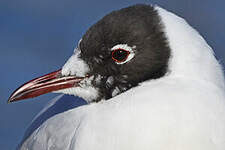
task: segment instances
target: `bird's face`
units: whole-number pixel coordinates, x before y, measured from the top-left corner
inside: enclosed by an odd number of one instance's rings
[[[89,29],[82,38],[70,59],[67,62],[60,70],[30,81],[22,86],[13,93],[8,102],[10,102],[38,96],[50,92],[60,92],[75,95],[83,98],[89,102],[98,101],[103,99],[107,100],[133,87],[146,80],[154,79],[162,77],[167,71],[167,66],[170,53],[170,50],[163,32],[163,26],[161,25],[160,18],[152,6],[144,5],[136,5],[131,7],[130,7],[113,12],[103,18]]]

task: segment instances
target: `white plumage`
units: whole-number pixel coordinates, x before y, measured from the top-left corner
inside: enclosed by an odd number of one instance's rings
[[[225,111],[224,78],[222,68],[215,58],[213,51],[199,34],[181,18],[159,7],[155,7],[159,14],[171,49],[171,54],[169,64],[169,71],[164,77],[157,79],[143,82],[138,86],[118,95],[107,101],[102,101],[78,107],[56,115],[50,118],[41,125],[27,138],[22,143],[20,149],[23,150],[225,150]]]

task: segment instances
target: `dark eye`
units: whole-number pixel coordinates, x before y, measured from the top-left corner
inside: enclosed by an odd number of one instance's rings
[[[125,61],[128,57],[130,53],[129,51],[122,49],[116,49],[112,51],[112,59],[117,62],[120,63]]]

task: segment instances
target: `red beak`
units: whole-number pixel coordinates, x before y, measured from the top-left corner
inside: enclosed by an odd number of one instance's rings
[[[20,100],[25,99],[36,97],[47,93],[59,90],[69,88],[78,86],[80,81],[84,79],[86,77],[67,76],[61,76],[61,70],[59,70],[48,74],[32,80],[26,83],[21,86],[16,90],[13,92],[8,101],[8,103],[9,103]]]

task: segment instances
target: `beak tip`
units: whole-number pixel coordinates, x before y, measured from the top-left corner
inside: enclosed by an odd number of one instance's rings
[[[13,92],[12,96],[11,94],[7,101],[8,104],[12,103],[18,100],[18,98]]]
[[[7,100],[7,104],[9,104],[13,102],[11,101],[13,100],[9,99]]]
[[[13,97],[9,97],[9,99],[7,101],[8,104],[12,103],[13,101],[14,103],[14,98]]]

